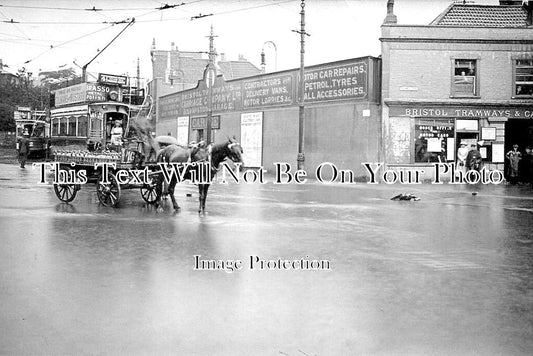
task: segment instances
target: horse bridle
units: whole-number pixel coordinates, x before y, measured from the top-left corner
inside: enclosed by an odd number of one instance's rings
[[[227,149],[228,148],[230,153],[228,156],[234,163],[238,163],[239,162],[238,157],[234,157],[236,156],[233,151],[232,148],[235,146],[239,146],[241,149],[242,152],[242,148],[238,142],[232,142],[227,145]]]

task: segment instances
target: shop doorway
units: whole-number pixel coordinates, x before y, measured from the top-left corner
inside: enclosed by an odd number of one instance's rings
[[[505,153],[509,152],[514,144],[518,144],[518,150],[524,155],[526,146],[533,148],[533,119],[509,119],[505,125]],[[521,180],[526,172],[522,164],[526,161],[522,160],[519,169]],[[505,158],[505,171],[506,177],[508,173],[509,160]]]
[[[473,144],[475,148],[478,141],[478,137],[479,137],[477,132],[457,132],[456,135],[456,145],[455,152],[457,152],[462,142],[466,143],[468,149],[471,150]]]
[[[533,147],[533,119],[509,119],[505,125],[505,153],[512,149],[512,147],[515,143],[519,145],[519,150],[523,153],[526,146]]]

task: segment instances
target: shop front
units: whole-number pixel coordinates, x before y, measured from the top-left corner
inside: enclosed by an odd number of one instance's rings
[[[513,144],[517,143],[522,151],[528,146],[533,146],[533,106],[501,106],[483,105],[475,106],[406,104],[408,103],[387,103],[384,111],[388,112],[388,118],[385,122],[384,131],[384,146],[387,162],[390,167],[411,166],[430,166],[436,162],[455,162],[457,151],[462,143],[466,144],[469,150],[477,146],[483,158],[484,164],[487,169],[505,171],[505,153],[510,150]]]

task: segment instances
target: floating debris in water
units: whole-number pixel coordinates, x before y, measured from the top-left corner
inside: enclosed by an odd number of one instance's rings
[[[399,194],[397,195],[390,199],[392,200],[399,201],[418,201],[421,199],[413,194]]]

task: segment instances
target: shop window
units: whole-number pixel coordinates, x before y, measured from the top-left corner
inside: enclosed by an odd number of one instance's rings
[[[75,136],[76,134],[76,118],[74,117],[70,117],[68,121],[68,133],[66,133],[70,136]]]
[[[452,96],[477,96],[477,61],[472,59],[454,59],[454,69],[452,89]]]
[[[454,151],[454,146],[453,142],[454,134],[454,120],[446,120],[416,119],[415,126],[415,162],[419,163],[432,162],[446,162],[448,156],[448,150]]]
[[[85,116],[79,116],[78,119],[77,136],[82,137],[86,137],[87,135],[88,118]]]
[[[515,96],[520,97],[529,97],[533,96],[533,59],[516,59],[515,62],[514,74],[515,72],[514,81],[514,92]]]

